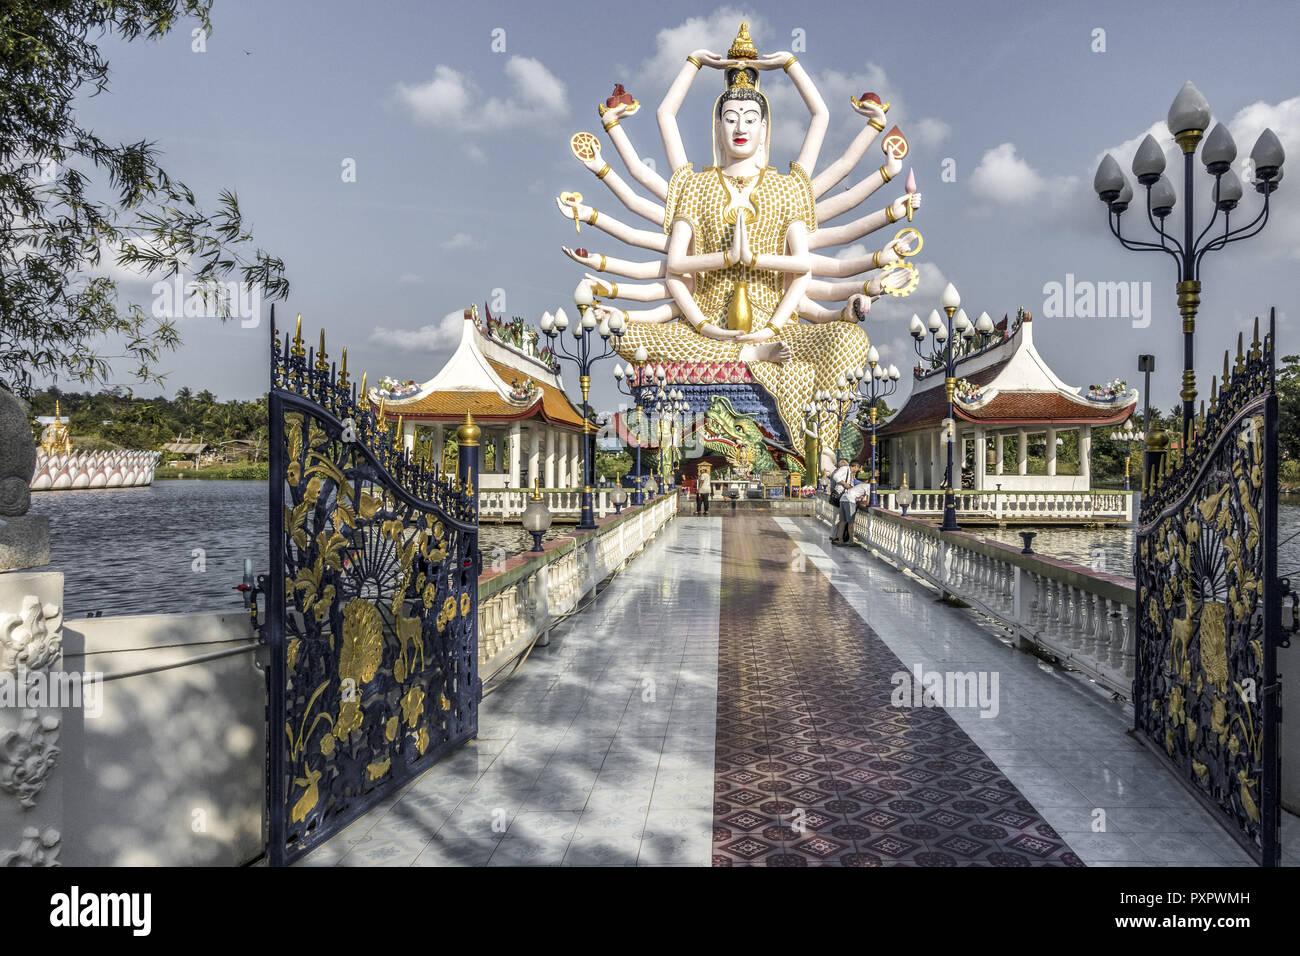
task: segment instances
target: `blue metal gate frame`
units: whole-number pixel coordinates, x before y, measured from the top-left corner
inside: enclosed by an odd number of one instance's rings
[[[477,671],[477,581],[481,566],[476,495],[477,443],[464,429],[457,474],[444,474],[437,463],[420,463],[390,435],[384,412],[348,380],[345,349],[339,367],[327,360],[323,331],[318,349],[304,349],[300,316],[295,336],[280,341],[272,309],[270,415],[270,570],[265,583],[267,606],[262,638],[268,646],[267,859],[274,866],[298,859],[475,734],[482,688]]]

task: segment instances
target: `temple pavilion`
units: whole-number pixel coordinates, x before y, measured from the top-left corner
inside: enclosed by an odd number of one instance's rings
[[[520,321],[503,322],[488,315],[481,323],[476,308],[465,309],[461,337],[455,352],[439,372],[423,384],[385,379],[367,391],[370,402],[383,406],[385,420],[400,423],[402,441],[407,449],[414,449],[418,431],[431,440],[436,460],[440,460],[446,437],[453,434],[469,412],[481,429],[480,488],[530,487],[538,476],[544,488],[571,488],[581,486],[583,416],[565,395],[558,367],[549,348],[538,349],[537,332]]]
[[[1005,318],[986,343],[967,339],[956,367],[952,426],[955,432],[954,466],[962,468],[964,483],[954,478],[954,485],[979,490],[1088,491],[1090,484],[1091,430],[1124,422],[1134,412],[1139,394],[1120,380],[1084,389],[1069,386],[1056,376],[1032,343],[1032,316],[1022,309],[1009,330]],[[876,432],[890,463],[889,474],[882,474],[882,483],[899,488],[905,476],[913,489],[939,489],[943,480],[947,455],[945,444],[948,412],[944,366],[914,368],[914,387],[905,405]],[[1077,432],[1077,473],[1067,474],[1058,469],[1058,453],[1069,431]],[[1030,473],[1029,457],[1042,458],[1046,466],[1041,473]],[[870,456],[869,443],[864,446],[864,454]]]

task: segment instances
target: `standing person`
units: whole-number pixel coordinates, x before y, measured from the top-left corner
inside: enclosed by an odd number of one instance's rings
[[[831,539],[832,544],[843,545],[851,544],[853,523],[859,502],[870,490],[870,483],[858,481],[850,464],[847,459],[841,458],[837,469],[832,475],[832,492],[840,491],[839,506],[841,515]]]
[[[711,494],[710,472],[706,470],[701,470],[696,485],[696,515],[709,514],[709,501]]]

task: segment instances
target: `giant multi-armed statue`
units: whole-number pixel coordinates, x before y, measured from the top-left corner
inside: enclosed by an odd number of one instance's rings
[[[583,202],[580,194],[568,192],[556,199],[559,210],[579,228],[586,223],[625,243],[658,254],[644,261],[565,247],[566,255],[599,275],[587,273],[600,321],[620,315],[627,325],[618,352],[627,360],[676,368],[684,385],[710,381],[708,369],[744,367],[774,402],[787,448],[803,433],[809,401],[819,392],[843,390],[842,375],[867,365],[868,337],[860,325],[874,300],[883,294],[906,295],[915,288],[918,274],[907,258],[920,251],[921,234],[904,225],[881,250],[840,259],[826,252],[912,215],[922,201],[909,174],[908,191],[885,207],[837,225],[827,223],[860,209],[874,192],[900,174],[909,144],[896,126],[881,141],[886,161],[858,184],[822,198],[851,172],[884,128],[888,106],[871,93],[852,100],[853,109],[868,122],[841,157],[819,170],[819,154],[829,122],[828,109],[804,67],[788,51],[759,56],[743,23],[726,57],[702,50],[690,55],[656,114],[672,175],[666,180],[640,159],[621,123],[639,111],[639,104],[620,88],[601,110],[604,128],[631,176],[659,201],[642,197],[603,160],[599,140],[590,132],[573,135],[571,151],[634,214],[654,224],[655,230],[636,228]],[[772,112],[759,83],[763,73],[784,69],[812,116],[800,150],[785,174],[770,165]],[[716,70],[723,86],[712,113],[713,163],[698,169],[687,159],[675,117],[691,85],[704,70]],[[631,309],[611,308],[610,299],[645,304]]]

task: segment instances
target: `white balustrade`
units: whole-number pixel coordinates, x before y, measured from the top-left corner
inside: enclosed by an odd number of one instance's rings
[[[891,510],[859,508],[853,534],[869,550],[948,595],[952,595],[1002,624],[1022,642],[1036,647],[1126,698],[1132,694],[1137,599],[1132,585],[1116,577],[1100,575],[1083,566],[1044,561],[1039,556],[1022,554],[1018,548],[963,532],[941,532],[933,523],[912,519],[916,501],[906,518]],[[1004,492],[1002,506],[1043,506],[1046,498],[1057,496],[1058,515],[1094,505],[1067,493],[1037,494]],[[823,493],[818,495],[815,513],[822,521],[833,523],[838,515]],[[1104,505],[1121,512],[1130,506],[1130,495],[1116,492]],[[923,492],[936,500],[938,513],[942,512],[942,493]],[[882,504],[889,504],[894,493],[882,493]]]
[[[1117,491],[989,491],[959,491],[955,493],[957,515],[969,519],[982,519],[1001,522],[1037,519],[1051,519],[1081,521],[1098,519],[1131,522],[1133,518],[1133,496],[1131,492]],[[908,509],[908,516],[928,517],[943,514],[945,492],[938,490],[912,490],[913,499]],[[897,499],[898,490],[880,489],[881,507],[891,511],[902,511]]]
[[[545,644],[545,634],[558,619],[571,612],[598,584],[633,558],[677,512],[678,496],[668,495],[639,508],[628,509],[593,531],[578,532],[534,557],[526,554],[520,564],[480,580],[478,613],[480,678],[486,680],[509,664],[540,637]],[[480,492],[480,506],[486,497],[498,493],[494,490]],[[578,492],[560,491],[547,494],[566,495]]]

